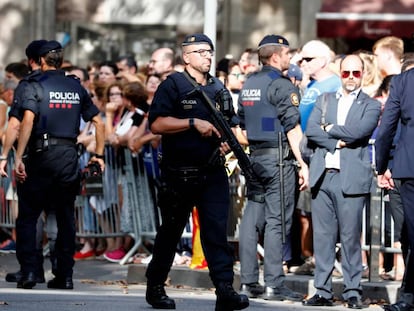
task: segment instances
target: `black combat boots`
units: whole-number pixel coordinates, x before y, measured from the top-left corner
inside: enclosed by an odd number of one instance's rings
[[[216,295],[217,297],[216,302],[216,306],[215,311],[226,311],[241,310],[247,308],[249,305],[249,298],[245,295],[239,295],[233,288],[231,282],[223,282],[218,284],[216,288]]]
[[[167,296],[164,287],[164,285],[147,285],[146,294],[146,301],[155,309],[175,309],[175,301]]]

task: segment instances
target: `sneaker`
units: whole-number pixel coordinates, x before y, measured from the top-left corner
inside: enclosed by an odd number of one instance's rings
[[[126,254],[125,250],[121,247],[121,248],[111,251],[106,252],[103,254],[104,258],[111,262],[117,263],[121,261]]]
[[[95,259],[95,254],[94,250],[90,250],[90,251],[83,253],[80,251],[76,252],[74,256],[74,259],[75,261],[80,260],[86,260]]]
[[[7,240],[0,245],[0,253],[15,253],[16,251],[16,244],[14,240],[10,239],[8,240]]]

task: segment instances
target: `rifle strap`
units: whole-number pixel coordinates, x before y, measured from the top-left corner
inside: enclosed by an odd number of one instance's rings
[[[200,85],[192,78],[191,77],[185,69],[183,72],[182,72],[184,76],[196,89],[200,89]]]

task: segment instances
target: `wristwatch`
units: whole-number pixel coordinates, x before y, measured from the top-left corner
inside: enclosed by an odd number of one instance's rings
[[[194,128],[195,127],[194,122],[194,118],[190,118],[189,121],[189,125],[190,129]]]
[[[94,153],[92,153],[91,156],[91,158],[94,157],[98,159],[103,159],[104,161],[105,157],[106,156],[98,154]]]

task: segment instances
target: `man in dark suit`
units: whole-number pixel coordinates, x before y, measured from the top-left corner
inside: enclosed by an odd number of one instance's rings
[[[378,186],[387,189],[394,189],[394,179],[398,179],[400,183],[400,191],[409,243],[409,253],[406,260],[406,267],[398,302],[384,307],[385,310],[394,311],[408,311],[414,309],[414,251],[414,210],[411,203],[414,202],[414,165],[414,145],[412,141],[414,137],[414,106],[412,102],[414,95],[414,89],[412,86],[414,82],[414,70],[412,69],[393,77],[390,88],[390,93],[383,114],[377,136],[375,145],[376,151],[376,166],[378,173]],[[394,151],[393,158],[392,172],[387,169],[390,151],[397,129],[397,125],[401,119],[401,130],[399,139]]]
[[[316,264],[314,285],[317,293],[309,299],[303,301],[303,305],[310,306],[329,306],[333,304],[332,275],[335,259],[335,251],[338,232],[340,236],[344,282],[344,290],[342,296],[347,302],[348,307],[354,309],[362,308],[361,300],[362,288],[360,283],[362,275],[361,248],[360,241],[362,222],[362,210],[369,196],[372,184],[373,173],[368,148],[368,141],[377,125],[380,114],[380,103],[361,91],[361,84],[364,70],[363,61],[356,55],[348,55],[342,61],[340,66],[342,87],[335,93],[328,93],[324,96],[319,97],[308,121],[307,130],[308,139],[316,145],[315,153],[311,160],[310,167],[310,183],[312,194],[312,217],[314,232],[314,250]],[[327,101],[324,125],[321,120],[323,99]]]

